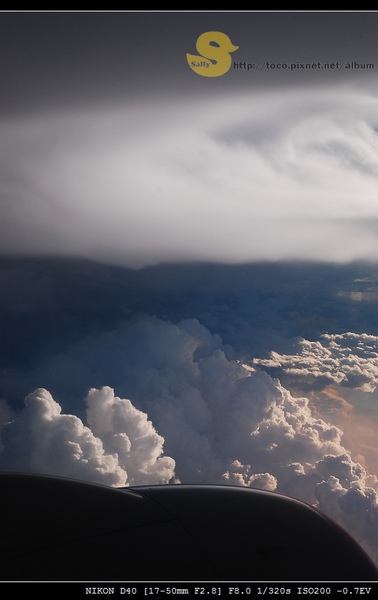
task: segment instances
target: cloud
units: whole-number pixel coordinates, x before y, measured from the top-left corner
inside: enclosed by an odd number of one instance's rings
[[[377,548],[366,522],[375,523],[378,502],[376,477],[355,460],[343,443],[343,430],[317,417],[307,397],[294,397],[281,383],[262,370],[245,369],[240,361],[228,357],[220,337],[213,335],[195,319],[186,319],[175,323],[145,316],[121,323],[114,329],[92,334],[73,345],[66,354],[51,358],[39,372],[41,378],[52,370],[55,379],[59,371],[65,381],[66,399],[80,376],[83,384],[91,380],[85,400],[76,398],[70,402],[83,417],[63,413],[61,407],[46,389],[38,389],[26,398],[26,405],[2,429],[1,468],[52,473],[98,481],[114,486],[172,482],[233,484],[279,491],[318,506],[345,526],[376,556]]]
[[[344,526],[361,544],[378,565],[378,550],[377,546],[378,526],[378,496],[376,488],[369,485],[369,478],[363,468],[353,462],[348,454],[335,457],[326,457],[318,464],[318,470],[323,474],[323,480],[316,485],[315,492],[319,509]],[[329,473],[339,472],[339,477]]]
[[[237,459],[230,464],[230,470],[225,472],[222,476],[226,484],[262,489],[273,491],[277,489],[277,479],[269,473],[254,473],[251,465],[244,465]]]
[[[87,407],[87,420],[93,434],[102,441],[105,452],[117,456],[120,467],[126,471],[129,485],[135,485],[161,483],[168,483],[174,476],[175,463],[173,459],[163,455],[164,438],[158,434],[146,414],[134,407],[130,400],[116,397],[113,390],[107,386],[100,389],[91,389],[86,399]]]
[[[375,285],[375,267],[318,265],[255,265],[245,266],[175,265],[132,271],[85,262],[55,261],[2,261],[0,307],[8,342],[1,370],[1,468],[61,474],[114,485],[169,482],[230,484],[275,490],[318,506],[346,527],[376,558],[376,441],[374,435],[373,392],[354,391],[354,387],[374,388],[377,337],[344,328],[363,321],[375,333],[375,304],[340,295],[339,290],[362,290]],[[315,335],[331,323],[334,331],[350,331],[318,337],[317,341],[294,337],[302,329]],[[342,403],[336,415],[324,409],[331,402]],[[271,348],[276,348],[276,367],[269,366]],[[247,357],[259,357],[255,363],[243,364]],[[323,404],[319,404],[320,390],[325,386]],[[285,372],[293,365],[298,372]]]
[[[7,401],[5,400],[0,399],[0,429],[15,418],[15,414],[13,410]],[[1,438],[0,440],[0,449],[1,447]]]
[[[272,351],[268,359],[256,358],[251,362],[255,365],[274,370],[277,375],[281,374],[291,378],[293,382],[299,382],[303,386],[323,388],[332,383],[367,392],[374,392],[378,384],[378,336],[361,333],[348,332],[341,334],[323,334],[318,341],[310,341],[303,339],[298,340],[295,354],[282,354]]]
[[[227,350],[218,335],[213,335],[195,319],[185,319],[176,324],[145,316],[119,323],[116,329],[92,334],[81,339],[65,353],[52,356],[37,368],[29,381],[40,382],[47,388],[51,386],[72,412],[81,414],[92,434],[101,441],[106,455],[118,454],[118,463],[132,479],[138,455],[150,457],[153,470],[159,466],[164,473],[164,460],[158,461],[164,437],[164,452],[176,461],[176,477],[185,482],[221,482],[236,460],[245,466],[245,476],[269,473],[279,481],[280,470],[297,459],[312,462],[328,452],[338,453],[340,447],[341,431],[313,417],[306,398],[296,400],[276,381],[263,371],[250,372],[238,361],[227,357]],[[40,413],[36,410],[41,401],[30,405],[30,396],[27,408],[21,411],[21,423],[29,422],[37,427],[40,422]],[[56,410],[48,422],[71,422],[72,416],[60,416],[56,403],[51,399],[41,404],[45,411]],[[84,413],[81,391],[91,389],[87,397]],[[133,442],[133,454],[128,458],[127,447]],[[7,427],[16,427],[17,419]],[[125,445],[123,454],[117,446]],[[3,443],[7,447],[7,438],[3,437]],[[32,454],[25,448],[25,456]]]
[[[344,84],[338,87],[281,89],[271,93],[238,93],[178,103],[156,101],[81,110],[3,121],[0,147],[4,152],[0,182],[2,202],[1,250],[3,254],[34,254],[84,257],[107,262],[137,266],[171,260],[203,260],[235,262],[265,259],[299,258],[345,261],[357,258],[376,258],[376,236],[377,218],[375,179],[378,168],[378,142],[375,117],[375,95],[369,90],[349,88]]]
[[[0,458],[1,469],[59,475],[97,482],[112,486],[120,486],[132,483],[167,483],[174,475],[174,461],[168,457],[161,457],[163,450],[163,438],[158,435],[144,413],[134,408],[130,402],[116,397],[110,388],[90,391],[87,398],[89,423],[93,425],[93,431],[75,415],[62,414],[60,406],[46,389],[41,388],[28,395],[25,401],[25,409],[3,427],[1,435],[3,449]]]
[[[161,451],[161,435],[164,439],[164,451],[176,461],[176,477],[185,482],[220,482],[235,460],[246,467],[244,476],[269,473],[280,483],[280,472],[294,462],[312,464],[328,453],[337,454],[344,451],[341,442],[342,431],[313,416],[307,398],[293,398],[288,390],[262,370],[255,371],[245,368],[241,362],[230,357],[219,336],[213,334],[196,319],[184,319],[175,324],[155,317],[140,316],[118,324],[115,329],[91,334],[82,338],[65,352],[52,356],[39,365],[29,377],[29,384],[39,382],[63,398],[70,411],[81,414],[83,390],[92,389],[87,397],[85,418],[94,435],[101,440],[107,453],[114,453],[119,427],[124,433],[126,420],[131,431],[126,433],[131,440],[139,427],[151,432],[144,441],[150,450]],[[133,465],[125,463],[122,467],[128,471]],[[152,423],[158,432],[153,434]],[[128,443],[123,437],[119,442]]]
[[[299,451],[302,457],[333,450],[338,447],[339,433],[324,423],[316,423],[313,428],[301,426],[312,416],[306,401],[295,400],[265,373],[248,371],[239,361],[229,358],[227,350],[218,335],[214,335],[195,319],[182,320],[176,324],[153,317],[144,316],[121,322],[113,331],[104,331],[84,337],[66,352],[51,356],[28,375],[29,382],[36,386],[40,382],[47,388],[53,388],[71,410],[80,413],[83,391],[94,387],[100,389],[109,384],[122,397],[130,398],[136,408],[147,414],[164,440],[165,452],[176,460],[176,474],[179,479],[191,482],[219,482],[231,463],[237,459],[244,465],[249,465],[253,454],[255,471],[265,473],[267,456],[270,466],[277,455],[275,448],[279,443],[281,459],[285,457],[284,447],[290,455]],[[109,396],[102,392],[88,397],[87,418],[95,435],[101,438],[107,451],[113,452],[115,417],[107,423],[104,418],[94,418],[102,406],[108,416],[116,414],[121,427],[126,406],[122,402],[122,409],[109,390]],[[97,406],[94,414],[91,406]]]

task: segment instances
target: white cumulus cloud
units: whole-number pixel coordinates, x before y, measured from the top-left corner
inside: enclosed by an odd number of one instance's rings
[[[174,475],[175,461],[171,458],[163,455],[164,438],[157,433],[147,414],[135,408],[130,400],[116,397],[113,390],[107,386],[101,389],[91,389],[86,399],[87,407],[87,420],[93,434],[102,441],[105,451],[118,457],[118,465],[127,472],[129,485],[138,484],[168,483]]]
[[[0,455],[0,464],[4,470],[26,471],[65,476],[99,482],[112,486],[121,486],[131,483],[166,483],[174,476],[174,461],[168,457],[161,458],[164,439],[158,435],[144,413],[134,408],[129,400],[116,399],[111,389],[91,390],[88,396],[88,419],[95,426],[93,431],[75,415],[63,414],[60,406],[46,389],[41,388],[28,395],[25,401],[25,409],[3,427],[1,434],[3,449]],[[114,431],[110,431],[112,420],[117,409],[122,415]],[[100,427],[98,419],[103,419],[103,423]]]
[[[378,531],[378,496],[376,486],[376,479],[369,477],[361,466],[353,462],[347,453],[336,457],[330,456],[320,461],[317,467],[323,479],[315,486],[315,493],[319,508],[342,525],[355,537],[378,564],[378,549],[377,545]],[[374,488],[369,484],[375,483]]]
[[[323,334],[318,341],[311,341],[299,338],[297,345],[297,352],[293,354],[283,354],[273,351],[268,359],[255,358],[252,364],[270,369],[274,369],[277,374],[281,373],[289,376],[294,380],[313,385],[325,386],[334,383],[372,393],[378,385],[378,336],[361,333],[348,332],[340,334]]]

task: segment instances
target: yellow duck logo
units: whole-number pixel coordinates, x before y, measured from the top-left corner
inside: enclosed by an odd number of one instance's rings
[[[230,69],[231,63],[231,57],[230,53],[240,48],[232,44],[230,39],[225,33],[214,31],[204,33],[197,38],[196,48],[201,56],[189,54],[186,55],[188,63],[192,70],[200,75],[208,77],[215,77],[223,75]]]

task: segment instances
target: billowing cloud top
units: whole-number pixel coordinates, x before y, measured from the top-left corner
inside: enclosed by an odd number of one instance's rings
[[[18,418],[10,420],[2,430],[3,451],[1,455],[1,465],[7,470],[38,472],[53,475],[58,475],[94,481],[113,486],[129,485],[136,482],[140,484],[167,483],[173,478],[175,462],[169,457],[162,457],[164,439],[159,436],[145,414],[134,407],[129,400],[116,398],[112,389],[105,387],[100,390],[90,390],[86,400],[88,422],[92,429],[87,426],[76,415],[62,414],[60,405],[54,400],[49,392],[42,388],[28,395],[25,402],[26,406]]]
[[[2,254],[74,255],[135,266],[170,260],[207,260],[237,262],[258,259],[300,258],[342,261],[358,258],[377,258],[376,229],[378,210],[376,199],[376,179],[378,172],[378,146],[375,93],[370,86],[356,90],[351,84],[330,87],[278,89],[273,93],[253,92],[214,96],[178,103],[157,101],[74,110],[2,121],[0,148],[3,157],[0,177],[2,212],[0,247]]]
[[[303,385],[314,388],[323,387],[332,383],[340,384],[355,389],[360,389],[366,392],[373,392],[378,384],[378,337],[374,335],[352,333],[352,332],[341,334],[322,334],[319,341],[310,341],[303,339],[297,341],[297,352],[293,354],[282,354],[272,351],[269,359],[254,359],[253,364],[275,370],[276,374],[280,373],[288,375],[294,380],[300,381]]]

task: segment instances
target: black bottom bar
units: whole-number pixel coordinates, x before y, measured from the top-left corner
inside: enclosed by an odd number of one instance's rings
[[[132,582],[128,581],[106,582],[65,582],[61,581],[43,582],[11,581],[13,582],[0,582],[0,593],[4,598],[9,597],[11,593],[18,592],[22,594],[36,593],[39,599],[47,598],[52,599],[57,594],[70,600],[76,598],[87,598],[91,596],[104,596],[121,598],[166,597],[186,596],[191,598],[196,597],[217,597],[229,598],[242,597],[246,599],[253,598],[277,596],[289,598],[306,596],[327,597],[348,597],[365,596],[376,597],[378,590],[378,581],[368,582],[334,582],[207,582],[181,582]]]

